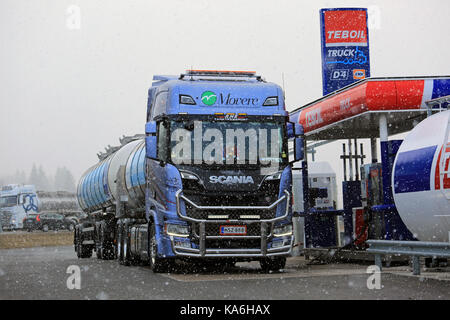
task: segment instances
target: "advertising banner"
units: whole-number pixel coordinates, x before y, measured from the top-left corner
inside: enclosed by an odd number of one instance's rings
[[[326,95],[359,80],[370,77],[369,48],[369,43],[367,22],[368,18],[366,8],[333,8],[333,9],[320,9],[321,35],[322,63],[323,91],[323,95]]]

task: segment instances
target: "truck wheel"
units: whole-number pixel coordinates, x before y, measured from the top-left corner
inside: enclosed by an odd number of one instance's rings
[[[123,254],[123,237],[122,224],[119,224],[117,230],[117,256],[119,264],[123,264],[124,255]]]
[[[276,257],[272,258],[266,258],[260,261],[261,268],[266,272],[273,271],[279,271],[279,270],[284,268],[286,264],[286,258],[284,257]]]
[[[77,254],[78,258],[90,258],[92,255],[92,250],[89,246],[83,245],[82,244],[82,239],[79,238],[78,240],[77,247]]]
[[[75,228],[74,237],[73,243],[74,245],[74,251],[77,252],[78,242],[78,228]]]
[[[128,229],[126,228],[124,228],[123,233],[123,255],[124,265],[128,266],[132,264],[132,258],[130,249],[130,239],[128,233]]]
[[[101,239],[102,228],[100,226],[96,231],[95,248],[97,259],[103,259],[103,248],[102,244]]]
[[[114,259],[114,247],[109,239],[107,239],[105,232],[105,228],[108,228],[104,225],[102,225],[100,235],[100,240],[102,251],[102,259],[106,260],[110,260]]]
[[[49,228],[47,224],[44,224],[42,227],[43,232],[48,232],[49,230]]]
[[[127,235],[127,229],[125,225],[121,224],[120,226],[119,224],[118,235],[118,255],[119,259],[118,260],[121,265],[126,265],[126,266],[130,265],[129,254],[126,253],[129,249],[128,243],[129,243]]]
[[[168,272],[170,268],[170,264],[168,259],[163,259],[157,256],[158,248],[156,238],[156,233],[155,226],[156,225],[152,224],[149,229],[150,229],[149,236],[148,247],[149,265],[151,269],[154,273],[161,273]]]

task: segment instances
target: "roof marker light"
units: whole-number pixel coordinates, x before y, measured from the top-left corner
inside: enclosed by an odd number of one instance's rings
[[[254,71],[244,71],[226,70],[186,70],[187,74],[190,75],[197,75],[195,74],[206,75],[208,74],[213,75],[254,75],[257,73]]]

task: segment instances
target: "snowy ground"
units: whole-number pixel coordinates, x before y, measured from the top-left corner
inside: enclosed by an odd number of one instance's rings
[[[367,280],[369,276],[366,272],[367,266],[346,264],[307,266],[302,257],[288,259],[287,267],[282,273],[262,274],[257,263],[243,263],[219,273],[209,271],[187,270],[183,267],[170,274],[154,274],[146,266],[121,266],[115,261],[105,261],[94,258],[78,260],[72,246],[0,250],[0,300],[7,299],[229,299],[386,299],[450,299],[450,281],[441,281],[429,278],[424,271],[420,277],[413,277],[407,267],[386,268],[381,275],[381,289],[367,289]],[[67,281],[71,274],[66,273],[69,266],[79,266],[81,273],[81,289],[68,289]]]

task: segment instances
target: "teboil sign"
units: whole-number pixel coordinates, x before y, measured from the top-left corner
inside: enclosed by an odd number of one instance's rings
[[[335,8],[333,9],[320,9],[321,33],[322,61],[323,95],[333,92],[354,82],[370,76],[369,49],[369,43],[367,22],[368,18],[366,8]]]

